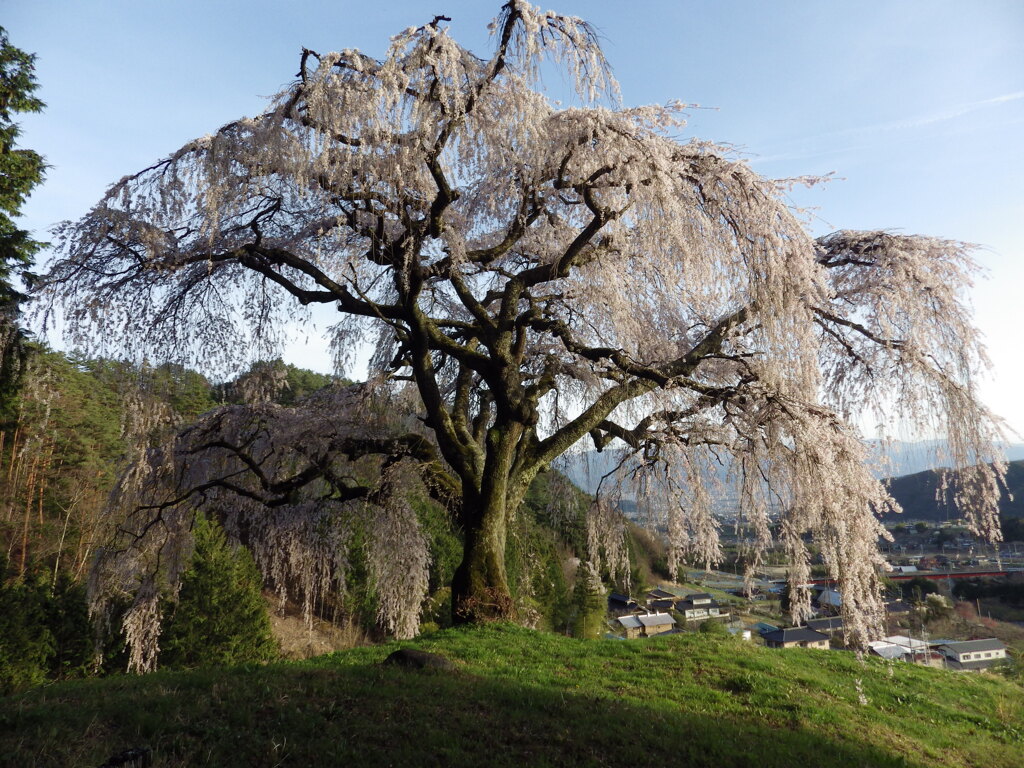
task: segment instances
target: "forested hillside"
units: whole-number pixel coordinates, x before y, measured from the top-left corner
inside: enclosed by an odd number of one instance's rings
[[[152,450],[211,410],[247,401],[272,399],[276,408],[288,410],[326,387],[346,387],[349,383],[280,363],[261,363],[230,382],[212,383],[200,373],[176,365],[134,366],[112,360],[89,360],[31,346],[14,396],[4,400],[8,417],[0,428],[0,688],[17,688],[50,677],[84,674],[94,668],[92,630],[86,616],[86,585],[100,550],[111,545],[123,521],[108,503],[119,477],[141,451]],[[267,658],[266,611],[296,612],[287,602],[258,592],[274,586],[274,579],[256,571],[251,555],[226,540],[215,519],[201,524],[194,554],[180,592],[161,596],[164,628],[160,665],[189,666],[214,658],[224,663]],[[571,633],[587,611],[603,611],[603,602],[592,599],[589,579],[577,579],[578,557],[586,550],[585,497],[555,471],[539,474],[510,529],[506,552],[510,585],[525,623]],[[334,587],[306,619],[349,627],[351,638],[382,639],[388,636],[377,605],[382,587],[367,561],[366,541],[373,535],[369,520],[350,538],[345,582]],[[410,499],[429,553],[429,582],[420,620],[426,629],[448,626],[451,621],[451,579],[462,553],[461,534],[448,512],[430,499],[410,489]],[[118,612],[114,610],[101,662],[106,670],[124,669],[126,661]],[[239,614],[238,605],[257,606],[264,616]]]
[[[924,520],[939,522],[958,519],[958,514],[941,491],[943,487],[955,488],[956,474],[942,470],[928,470],[923,472],[892,478],[888,482],[890,492],[903,509],[905,519]],[[1007,519],[1024,518],[1024,461],[1011,461],[1006,476],[1006,486],[1002,492],[999,503],[1001,517]],[[889,519],[896,519],[891,514]],[[944,481],[944,471],[947,475]]]

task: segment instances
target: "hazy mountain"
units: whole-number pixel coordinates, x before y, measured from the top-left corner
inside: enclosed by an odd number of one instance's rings
[[[936,498],[936,491],[941,481],[941,472],[936,469],[893,478],[888,481],[890,494],[904,509],[903,517],[912,520],[928,520],[938,522],[954,519],[960,516],[950,505]],[[1014,461],[1009,464],[1006,480],[1007,487],[1003,492],[1000,502],[1000,510],[1003,516],[1014,518],[1024,518],[1024,461]]]
[[[880,478],[895,478],[890,481],[892,493],[910,514],[911,509],[924,509],[935,504],[935,489],[939,475],[935,470],[950,465],[949,454],[944,441],[900,442],[883,443],[879,441],[870,441],[874,458],[874,474]],[[606,450],[602,452],[588,451],[561,457],[556,466],[587,493],[595,493],[605,477],[616,470],[621,458],[615,450]],[[736,510],[736,501],[728,482],[729,466],[723,463],[707,481],[710,486],[724,488],[716,505],[716,512],[722,515],[732,515]],[[1015,504],[1024,504],[1024,470],[1019,465],[1024,458],[1024,443],[1002,445],[1008,459],[1014,463],[1012,471],[1013,477],[1021,477],[1016,498],[1021,499]],[[626,502],[625,507],[635,509],[635,505],[629,504],[637,496],[628,472],[637,466],[637,459],[626,459],[622,497]],[[928,519],[946,519],[946,510],[931,512],[935,516]],[[604,482],[603,489],[608,489],[616,480],[609,476]],[[906,476],[917,478],[911,481]]]

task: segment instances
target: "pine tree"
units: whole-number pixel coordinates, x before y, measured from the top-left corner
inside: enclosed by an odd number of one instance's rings
[[[161,664],[174,667],[210,666],[271,660],[277,653],[277,646],[271,635],[269,617],[261,592],[261,579],[251,554],[242,547],[229,545],[222,529],[215,522],[199,517],[195,529],[195,549],[190,567],[184,576],[177,604],[171,608],[162,644]]]
[[[24,352],[24,333],[18,325],[21,304],[25,297],[13,284],[14,275],[24,275],[34,255],[43,245],[31,238],[30,233],[17,227],[14,221],[32,188],[41,183],[46,166],[42,157],[32,150],[15,148],[20,129],[13,119],[16,113],[39,112],[45,104],[32,94],[38,86],[33,73],[35,57],[11,45],[4,29],[0,26],[0,420],[10,416],[5,407],[16,384],[17,375]]]

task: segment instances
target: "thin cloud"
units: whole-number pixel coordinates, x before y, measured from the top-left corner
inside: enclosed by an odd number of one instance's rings
[[[848,129],[827,135],[840,135],[850,133],[858,133],[900,130],[922,127],[952,120],[973,112],[1007,103],[1024,99],[1024,91],[1017,91],[995,97],[962,105],[940,112],[916,118],[907,119]]]
[[[942,111],[920,116],[826,132],[802,139],[785,142],[784,146],[798,144],[805,147],[809,144],[841,138],[863,137],[886,132],[913,130],[954,120],[974,112],[1015,102],[1024,99],[1024,89],[986,99],[959,105]],[[819,143],[816,148],[810,148],[791,151],[783,151],[775,154],[750,158],[751,164],[760,164],[772,162],[812,158],[868,148],[862,144],[858,146],[829,145],[823,148]]]

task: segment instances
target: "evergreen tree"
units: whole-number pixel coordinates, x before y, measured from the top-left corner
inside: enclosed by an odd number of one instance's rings
[[[251,555],[245,548],[229,545],[222,529],[215,522],[199,517],[195,529],[195,549],[190,567],[184,576],[177,605],[170,609],[162,644],[161,661],[165,666],[180,667],[210,666],[271,660],[277,653],[277,646],[271,635],[269,617],[261,592],[261,578]]]
[[[583,638],[598,638],[606,631],[605,615],[607,608],[607,600],[604,587],[595,567],[589,561],[582,561],[577,572],[574,596],[577,612],[573,627],[573,636]]]
[[[54,638],[47,621],[45,587],[36,579],[29,577],[6,582],[3,577],[7,569],[5,562],[0,562],[0,695],[42,683],[45,678],[49,662],[54,652]]]
[[[24,333],[18,326],[21,302],[26,298],[14,285],[14,277],[19,274],[25,276],[33,256],[43,245],[13,223],[31,190],[42,181],[45,168],[44,159],[31,149],[15,149],[20,130],[13,118],[16,113],[39,112],[45,104],[33,95],[37,87],[33,72],[35,56],[20,50],[9,43],[6,31],[0,26],[0,423],[11,416],[7,412],[24,352]]]
[[[63,573],[52,584],[49,571],[34,564],[21,575],[0,555],[0,694],[40,684],[47,679],[79,675],[86,671],[92,658],[93,646],[84,585],[76,583]]]

